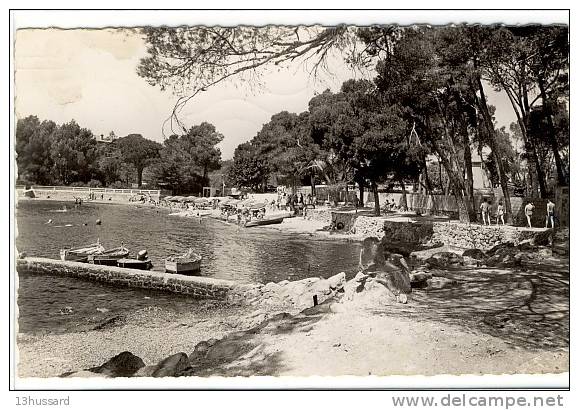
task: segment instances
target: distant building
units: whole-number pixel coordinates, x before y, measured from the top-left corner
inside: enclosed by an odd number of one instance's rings
[[[473,151],[471,156],[472,160],[473,186],[473,190],[487,190],[492,189],[492,184],[489,178],[487,170],[486,170],[483,162],[487,159],[490,152],[484,152],[483,150],[482,157],[477,151]]]
[[[97,143],[111,143],[117,139],[116,135],[115,134],[111,132],[110,134],[106,135],[106,136],[102,134],[100,135],[95,135],[95,139]]]

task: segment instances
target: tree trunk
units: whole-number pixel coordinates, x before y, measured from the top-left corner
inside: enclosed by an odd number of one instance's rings
[[[405,211],[409,210],[408,209],[407,200],[407,194],[404,181],[402,180],[404,179],[399,179],[399,182],[401,186],[402,190],[402,194],[400,206]]]
[[[425,191],[426,195],[428,195],[432,193],[432,185],[429,178],[428,171],[426,166],[424,166],[423,171],[425,187]]]
[[[143,169],[145,168],[141,167],[137,167],[137,184],[140,189],[142,185],[142,179]]]
[[[362,207],[364,206],[364,183],[363,179],[361,179],[358,181],[359,191],[360,193],[359,206]]]
[[[374,199],[374,210],[375,216],[380,216],[380,207],[378,189],[377,185],[375,181],[371,181],[371,188],[373,193]]]
[[[505,214],[505,218],[508,224],[512,221],[512,210],[509,191],[508,190],[508,181],[502,160],[501,154],[498,150],[498,145],[496,139],[496,135],[491,116],[489,112],[485,93],[480,76],[477,79],[480,96],[479,105],[483,115],[483,121],[488,134],[488,140],[496,165],[503,194]]]
[[[311,193],[312,197],[315,196],[316,196],[315,177],[315,176],[312,172],[312,174],[310,174],[310,181]]]
[[[474,187],[472,167],[472,158],[470,140],[466,126],[464,126],[462,132],[464,150],[463,154],[466,174],[465,182],[467,195],[471,198],[474,198]]]
[[[549,131],[548,138],[553,154],[556,166],[558,184],[562,186],[566,185],[567,183],[566,177],[559,149],[558,143],[552,118],[552,111],[550,106],[550,102],[548,102],[546,93],[542,79],[539,78],[538,84],[543,105],[543,110],[545,114]]]
[[[529,178],[532,192],[530,196],[536,196],[539,190],[539,196],[543,197],[546,193],[544,174],[540,165],[533,138],[528,133],[529,112],[528,103],[525,98],[524,108],[520,107],[520,113],[518,108],[518,104],[514,97],[507,87],[503,83],[503,89],[505,90],[511,104],[516,115],[523,139],[526,153],[529,172]]]

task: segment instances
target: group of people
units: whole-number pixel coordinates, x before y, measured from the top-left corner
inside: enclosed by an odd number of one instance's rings
[[[492,201],[489,197],[481,203],[480,208],[483,225],[491,225],[490,214],[491,216]],[[555,204],[549,199],[546,206],[546,219],[545,228],[548,228],[550,223],[552,228],[556,227],[554,222],[555,216],[554,212],[555,208]],[[527,201],[527,202],[524,208],[524,212],[527,220],[528,227],[532,229],[532,216],[534,212],[535,206],[532,201]],[[504,218],[505,212],[502,199],[497,204],[495,215],[496,219],[496,225],[500,222],[504,225],[506,224]]]
[[[384,205],[383,204],[383,209],[386,211],[395,211],[399,209],[398,205],[396,204],[394,199],[390,202],[387,198]]]
[[[309,193],[304,197],[303,193],[295,194],[287,194],[284,192],[282,193],[278,193],[277,201],[272,200],[272,207],[276,206],[278,210],[285,208],[286,211],[296,214],[303,215],[309,205],[315,207],[315,205],[317,200],[316,196]]]
[[[556,227],[555,226],[555,204],[549,199],[546,206],[546,215],[545,228],[548,228],[550,223],[552,228]],[[531,220],[535,207],[534,203],[531,201],[527,201],[524,210],[527,220],[529,229],[532,227]]]

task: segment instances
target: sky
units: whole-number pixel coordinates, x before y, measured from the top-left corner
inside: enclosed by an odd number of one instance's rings
[[[120,137],[135,133],[159,142],[163,141],[162,127],[177,99],[172,93],[150,85],[135,72],[141,58],[147,55],[145,42],[136,31],[119,29],[93,29],[71,30],[49,29],[21,29],[16,33],[15,56],[15,105],[17,118],[33,115],[61,124],[72,120],[100,135],[113,131]],[[262,78],[263,86],[258,89],[248,89],[234,80],[210,88],[190,101],[179,117],[188,127],[206,121],[212,123],[225,136],[220,146],[223,160],[232,158],[236,146],[251,139],[274,114],[284,110],[297,113],[307,110],[309,99],[328,88],[336,92],[344,80],[372,75],[352,71],[336,57],[329,61],[332,74],[313,79],[301,63],[297,62],[284,68],[267,69]],[[516,118],[505,94],[495,92],[487,86],[488,103],[497,106],[496,117],[499,126],[508,126]]]

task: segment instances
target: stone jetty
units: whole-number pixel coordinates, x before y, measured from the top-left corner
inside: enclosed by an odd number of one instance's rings
[[[190,276],[153,271],[139,270],[35,257],[26,257],[17,260],[16,268],[19,273],[66,276],[105,283],[118,286],[170,292],[185,295],[199,299],[208,299],[247,304],[265,309],[282,308],[291,312],[296,312],[314,305],[314,296],[317,303],[321,303],[335,295],[335,293],[342,290],[345,282],[345,273],[340,273],[326,279],[315,277],[294,281],[285,280],[277,283],[271,282],[266,284],[256,283],[242,283],[226,280],[200,276]]]

